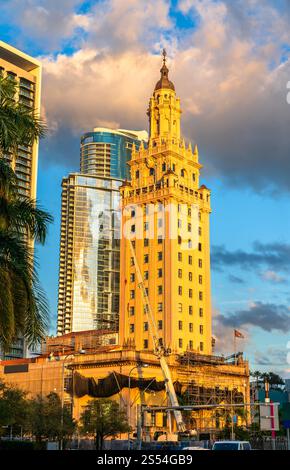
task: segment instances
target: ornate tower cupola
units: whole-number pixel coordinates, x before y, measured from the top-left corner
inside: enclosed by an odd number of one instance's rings
[[[161,70],[160,68],[161,76],[160,80],[156,83],[155,90],[159,90],[164,88],[168,88],[174,91],[175,91],[175,88],[173,82],[170,81],[168,77],[169,70],[166,65],[166,55],[167,57],[166,51],[164,48],[162,53],[163,57],[163,64]]]
[[[180,116],[181,112],[180,105],[180,99],[176,97],[174,84],[168,79],[169,70],[166,64],[166,59],[167,55],[165,49],[163,49],[163,64],[160,70],[161,76],[155,87],[154,91],[149,103],[148,111],[150,131],[150,140],[152,144],[156,140],[158,141],[167,142],[169,136],[178,141],[180,138]]]

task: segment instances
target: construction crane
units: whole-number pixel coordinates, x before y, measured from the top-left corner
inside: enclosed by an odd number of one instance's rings
[[[144,286],[143,278],[138,264],[134,247],[131,239],[129,239],[130,249],[136,271],[138,283],[138,288],[140,288],[142,293],[145,313],[148,319],[149,331],[152,337],[154,353],[159,359],[161,368],[165,383],[166,392],[172,407],[178,407],[179,403],[176,394],[168,365],[167,363],[166,356],[169,352],[164,347],[160,340],[156,324],[151,306],[149,300],[146,289]],[[183,420],[181,410],[174,410],[174,414],[177,425],[178,432],[185,432],[186,428]]]

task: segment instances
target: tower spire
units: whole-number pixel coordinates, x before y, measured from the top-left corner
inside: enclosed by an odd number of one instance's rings
[[[168,76],[169,70],[166,64],[167,57],[167,53],[165,49],[165,47],[162,51],[163,60],[163,64],[160,70],[161,76],[160,80],[156,83],[155,90],[158,90],[164,88],[168,88],[174,91],[175,91],[175,88],[173,83],[169,80]]]
[[[164,47],[162,52],[163,60],[163,65],[167,65],[166,64],[167,53],[165,48]]]

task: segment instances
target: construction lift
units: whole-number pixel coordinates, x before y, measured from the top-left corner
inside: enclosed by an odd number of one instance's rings
[[[129,239],[130,249],[137,276],[138,286],[141,290],[143,298],[144,309],[148,319],[149,331],[153,340],[154,353],[159,360],[165,383],[166,393],[172,407],[178,407],[179,403],[177,397],[174,387],[170,371],[167,362],[166,357],[169,353],[161,342],[152,310],[143,280],[141,272],[138,264],[134,247],[131,239]],[[174,410],[174,416],[176,421],[178,433],[182,433],[186,431],[186,428],[183,420],[181,410]]]

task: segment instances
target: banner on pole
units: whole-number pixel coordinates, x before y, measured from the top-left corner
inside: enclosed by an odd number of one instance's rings
[[[279,429],[279,419],[278,410],[279,404],[277,403],[269,403],[265,404],[260,404],[260,429],[263,431],[278,431]]]

